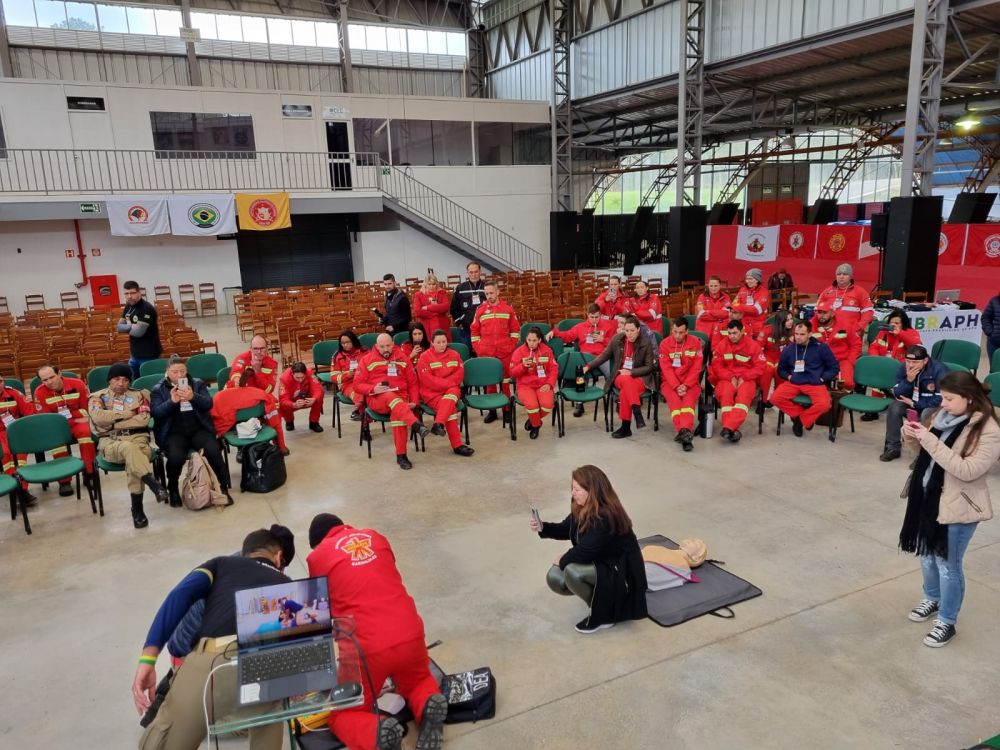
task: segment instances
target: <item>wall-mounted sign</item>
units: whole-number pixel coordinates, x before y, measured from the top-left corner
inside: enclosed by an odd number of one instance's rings
[[[308,119],[313,117],[313,110],[311,105],[303,104],[282,104],[282,116],[287,118]]]
[[[105,102],[103,98],[97,97],[67,96],[67,105],[69,110],[84,111],[105,111]]]
[[[350,111],[347,107],[333,105],[335,106],[327,106],[323,107],[323,120],[345,120],[350,119]]]
[[[74,253],[73,249],[66,249],[65,252],[65,257],[68,258],[72,258],[74,257]]]
[[[92,247],[91,252],[92,257],[100,257],[101,255],[101,249],[99,248],[93,248]]]
[[[84,202],[79,204],[79,210],[81,214],[98,214],[102,213],[101,203],[95,202]]]
[[[196,28],[191,28],[179,27],[179,35],[180,39],[186,42],[197,42],[201,40],[200,29]]]

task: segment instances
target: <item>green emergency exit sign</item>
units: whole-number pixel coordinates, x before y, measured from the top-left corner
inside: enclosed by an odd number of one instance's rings
[[[86,202],[79,204],[79,210],[81,214],[98,214],[102,213],[101,205],[97,202]]]

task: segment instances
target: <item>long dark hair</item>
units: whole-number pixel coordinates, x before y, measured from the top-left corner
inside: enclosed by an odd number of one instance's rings
[[[939,392],[947,392],[968,400],[969,404],[968,413],[970,420],[967,436],[960,457],[965,458],[973,452],[977,446],[987,419],[992,419],[1000,424],[996,417],[993,405],[985,388],[971,373],[962,371],[949,372],[938,383]],[[977,422],[971,425],[971,418],[975,413],[980,413],[983,417]]]
[[[794,316],[790,310],[780,308],[773,314],[772,333],[772,337],[776,346],[780,348],[791,341],[794,324],[790,332],[785,326],[786,321],[791,317],[794,321]]]
[[[903,310],[895,309],[887,316],[886,323],[890,322],[895,318],[900,320],[901,324],[901,330],[911,330],[911,322],[908,316]]]
[[[417,345],[413,339],[413,332],[416,330],[420,330],[423,335],[423,340],[419,345],[426,349],[429,347],[430,341],[425,327],[422,322],[416,321],[412,321],[408,327],[408,342],[413,346]]]
[[[364,351],[359,338],[353,330],[349,329],[342,332],[338,337],[338,343],[343,337],[347,337],[351,342],[354,351],[360,352]]]
[[[585,465],[575,469],[572,474],[572,479],[588,492],[588,499],[584,505],[580,506],[571,501],[572,512],[577,521],[580,531],[586,531],[592,521],[599,517],[603,517],[609,520],[613,532],[618,535],[625,534],[632,530],[632,524],[606,474],[598,467],[591,465]]]

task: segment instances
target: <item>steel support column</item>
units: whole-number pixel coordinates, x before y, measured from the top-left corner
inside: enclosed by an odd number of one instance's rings
[[[573,33],[573,0],[549,0],[552,30],[551,103],[550,117],[551,133],[551,171],[552,211],[574,211],[572,196],[572,163],[573,117],[571,95],[570,46]]]
[[[466,96],[472,98],[487,98],[487,81],[486,77],[487,65],[487,37],[485,27],[475,19],[467,31]],[[476,11],[477,16],[480,11]]]
[[[349,40],[348,25],[348,0],[339,0],[338,29],[338,40],[341,57],[341,73],[343,92],[351,94],[354,90],[354,81]]]
[[[683,0],[679,3],[680,21],[680,54],[678,84],[677,156],[676,172],[677,178],[677,205],[681,206],[688,202],[696,205],[700,203],[703,116],[704,110],[704,69],[706,0]]]
[[[930,195],[933,190],[933,179],[941,88],[944,71],[944,63],[949,5],[949,0],[917,0],[914,4],[914,18],[904,129],[901,183],[901,193],[904,197],[915,194]]]
[[[186,49],[186,56],[189,80],[191,86],[198,87],[203,85],[200,63],[197,57],[195,47],[195,43],[191,41],[186,41],[185,45]],[[182,25],[186,28],[192,28],[190,0],[181,0],[181,7]]]

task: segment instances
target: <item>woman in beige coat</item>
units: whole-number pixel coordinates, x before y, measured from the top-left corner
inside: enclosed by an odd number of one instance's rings
[[[946,646],[956,635],[955,625],[964,594],[965,581],[962,563],[965,552],[979,522],[991,519],[993,515],[986,479],[987,473],[1000,457],[1000,429],[990,400],[982,385],[969,372],[952,372],[939,381],[942,402],[928,429],[917,421],[905,421],[902,434],[909,446],[919,451],[914,470],[903,493],[907,506],[899,541],[900,549],[920,555],[923,577],[923,599],[909,614],[910,621],[923,622],[936,615],[935,625],[924,639],[925,646],[936,647]]]

